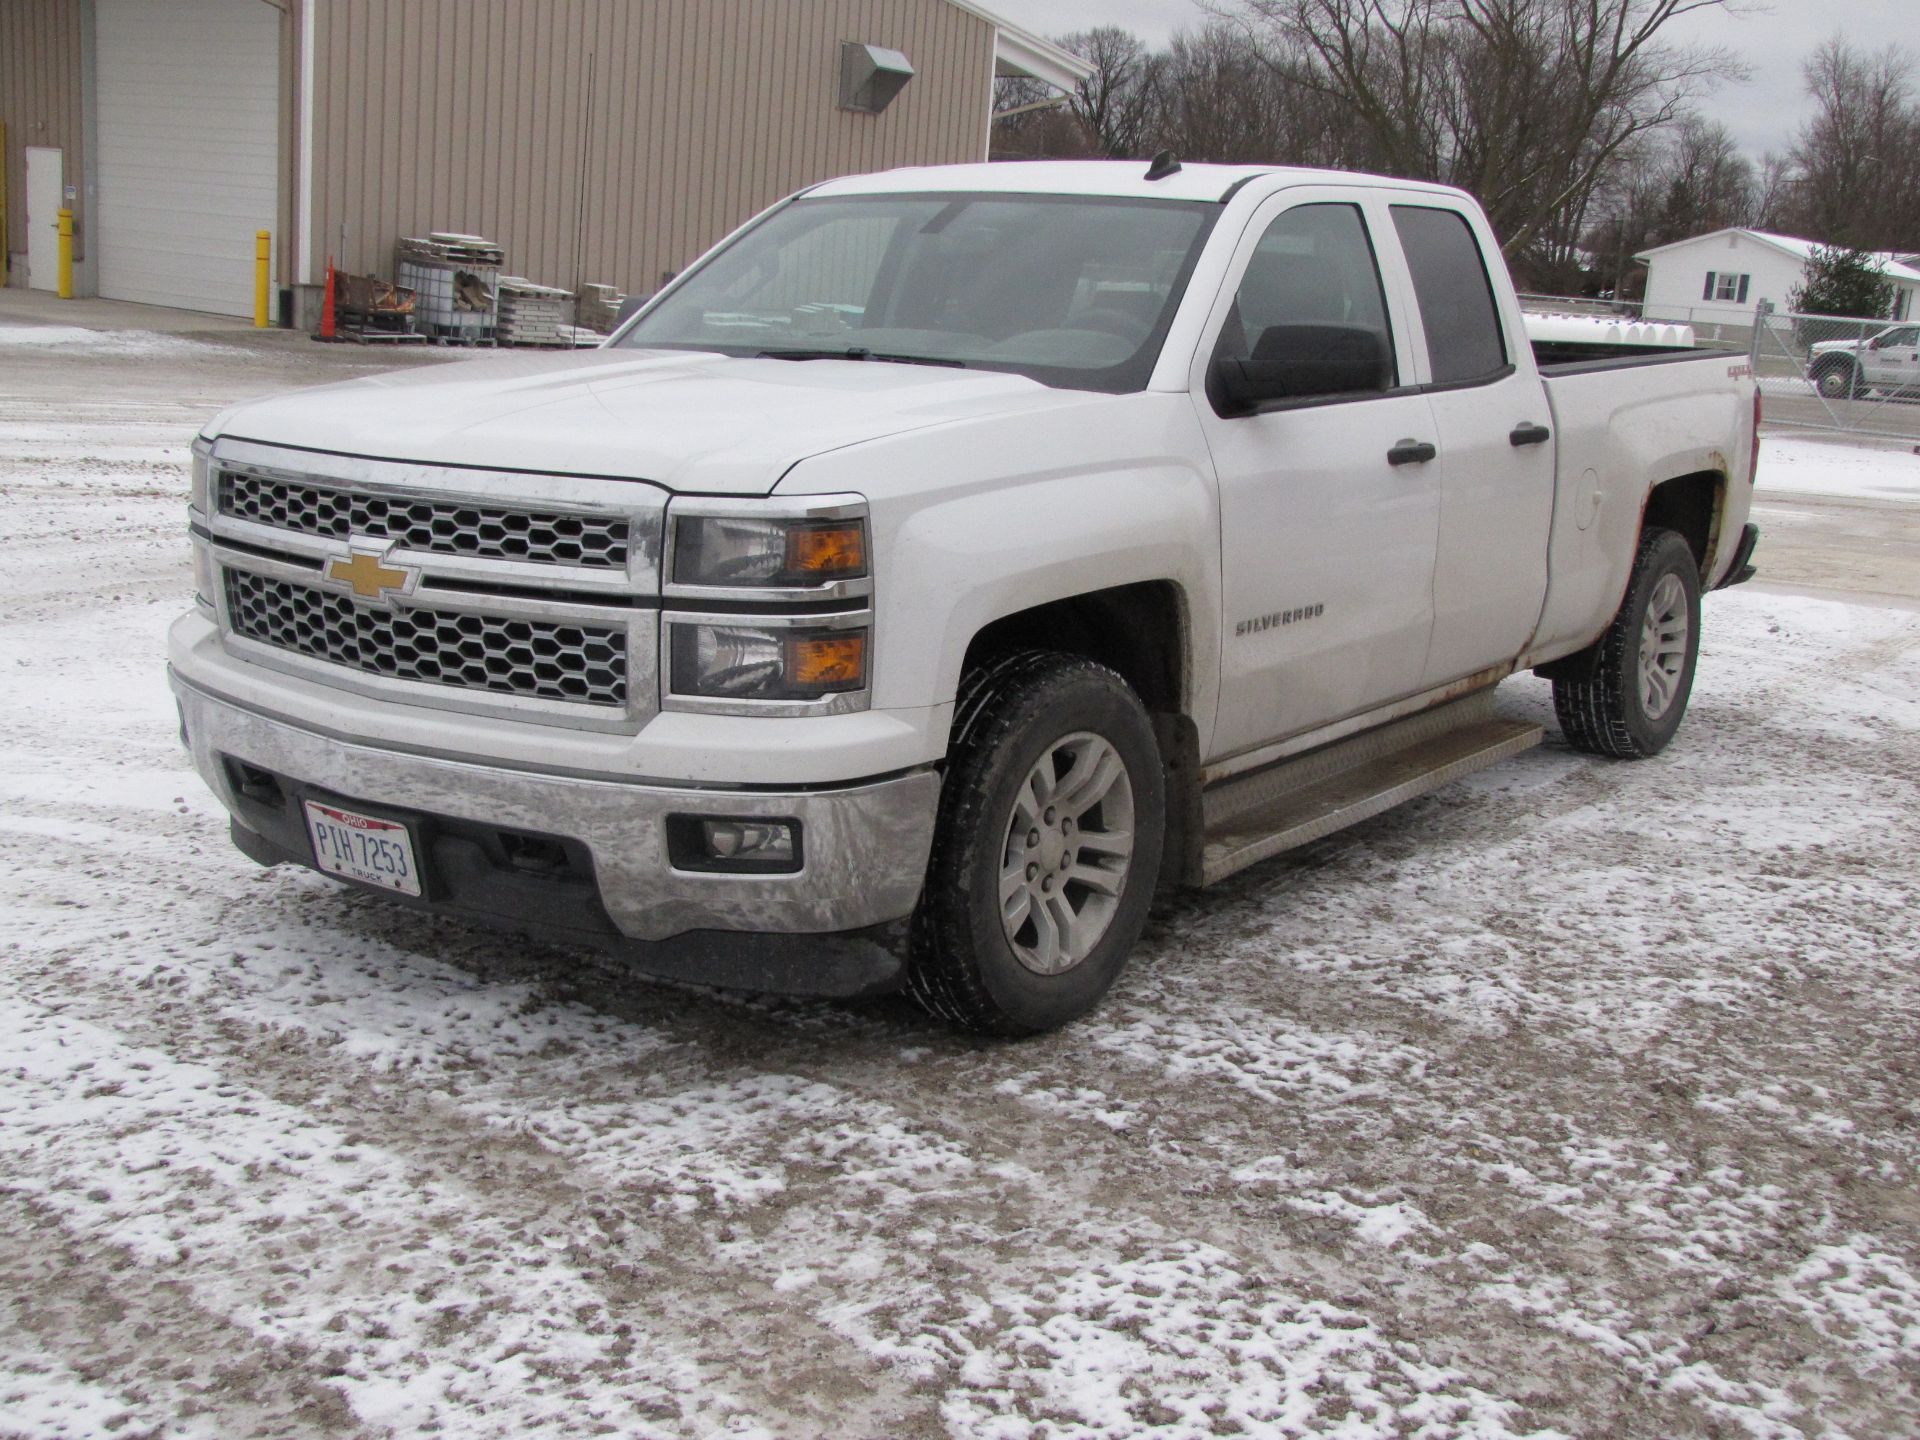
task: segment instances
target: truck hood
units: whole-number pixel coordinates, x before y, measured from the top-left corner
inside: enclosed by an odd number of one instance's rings
[[[823,452],[912,430],[1004,412],[1052,408],[1086,400],[1013,374],[877,362],[744,359],[701,353],[603,349],[562,354],[518,355],[399,371],[250,402],[219,415],[207,433],[275,445],[418,463],[558,473],[649,481],[674,490],[747,495],[767,494],[794,463]]]

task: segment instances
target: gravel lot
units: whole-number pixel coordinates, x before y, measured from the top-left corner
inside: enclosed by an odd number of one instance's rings
[[[398,911],[305,874],[252,868],[180,753],[160,664],[163,629],[187,601],[184,442],[219,403],[382,361],[285,337],[27,336],[0,318],[0,665],[12,701],[0,777],[0,1436],[1310,1436],[1911,1436],[1920,1407],[1920,743],[1920,503],[1826,484],[1818,502],[1768,494],[1795,593],[1753,586],[1713,597],[1692,715],[1666,757],[1634,766],[1577,757],[1557,742],[1157,914],[1129,976],[1091,1021],[1018,1045],[958,1039],[902,1006],[780,1002],[635,982],[604,962]],[[1521,678],[1502,691],[1512,714],[1549,715],[1546,686]]]

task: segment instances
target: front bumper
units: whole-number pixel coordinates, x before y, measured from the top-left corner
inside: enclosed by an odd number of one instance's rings
[[[314,864],[299,803],[309,792],[407,821],[421,838],[429,888],[422,900],[401,902],[503,923],[551,938],[600,944],[624,953],[641,969],[707,983],[819,994],[859,994],[893,988],[900,960],[865,934],[907,917],[917,901],[931,844],[940,780],[931,768],[840,787],[731,789],[669,786],[525,770],[342,740],[242,706],[170,670],[188,748],[199,773],[234,816],[236,843],[262,863]],[[666,822],[669,815],[797,819],[804,837],[802,868],[788,875],[677,870],[669,859]],[[560,839],[585,862],[562,878],[531,875],[503,866],[489,837],[500,832]],[[234,761],[275,778],[279,786],[247,786]]]

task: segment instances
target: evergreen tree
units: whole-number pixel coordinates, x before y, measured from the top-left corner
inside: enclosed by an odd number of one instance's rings
[[[1816,246],[1805,265],[1801,283],[1788,293],[1789,310],[1802,314],[1880,319],[1892,318],[1896,288],[1883,274],[1877,260],[1866,252],[1844,247]]]

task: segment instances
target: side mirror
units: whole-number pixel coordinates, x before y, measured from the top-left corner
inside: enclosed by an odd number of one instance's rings
[[[626,296],[619,306],[614,329],[623,324],[651,299],[652,295]]]
[[[1271,325],[1261,333],[1251,356],[1244,359],[1224,357],[1214,363],[1212,378],[1224,413],[1244,413],[1270,401],[1386,391],[1392,385],[1392,363],[1386,335],[1369,327],[1328,323]]]

